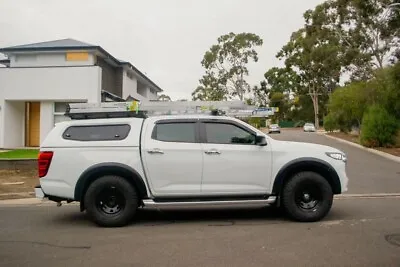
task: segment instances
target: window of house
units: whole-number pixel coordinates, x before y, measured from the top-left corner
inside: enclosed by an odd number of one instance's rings
[[[130,125],[124,125],[101,125],[79,126],[72,126],[66,129],[63,135],[63,138],[68,140],[85,141],[111,141],[122,140],[126,138],[129,133],[131,128]]]
[[[255,144],[255,135],[237,126],[231,124],[223,123],[205,123],[206,137],[206,143],[227,144]]]
[[[169,123],[157,124],[154,128],[152,135],[153,139],[166,142],[175,142],[192,143],[196,143],[196,136],[195,132],[196,130],[195,123],[181,122],[177,123]]]

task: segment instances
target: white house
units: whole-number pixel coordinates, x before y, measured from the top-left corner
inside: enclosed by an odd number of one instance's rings
[[[39,146],[56,122],[68,119],[64,115],[66,103],[77,102],[95,103],[108,101],[153,100],[162,89],[136,68],[131,63],[117,59],[99,46],[86,43],[72,39],[59,40],[2,48],[0,52],[6,56],[7,60],[0,60],[0,87],[0,148],[33,147]]]

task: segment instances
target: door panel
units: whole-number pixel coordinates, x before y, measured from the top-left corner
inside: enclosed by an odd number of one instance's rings
[[[225,123],[201,123],[201,129],[205,138],[202,141],[202,145],[204,161],[202,183],[201,190],[203,195],[226,194],[247,194],[266,193],[270,184],[271,162],[270,146],[259,146],[255,145],[255,134],[245,129],[233,124]]]
[[[29,139],[28,146],[32,147],[36,147],[40,146],[40,102],[30,102],[29,105],[29,114],[28,129]]]
[[[142,149],[142,155],[147,176],[151,185],[152,191],[155,196],[177,196],[182,194],[187,195],[196,194],[200,194],[201,187],[202,167],[203,155],[201,150],[201,146],[198,142],[197,126],[196,122],[179,122],[177,123],[164,123],[156,124],[154,128],[149,126],[150,132],[146,131],[144,143]]]

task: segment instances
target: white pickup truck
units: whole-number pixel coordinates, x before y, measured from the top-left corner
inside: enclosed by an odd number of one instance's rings
[[[45,198],[57,202],[80,202],[81,211],[86,211],[91,219],[98,225],[108,227],[122,226],[128,224],[134,217],[139,207],[155,207],[160,209],[169,207],[252,206],[264,206],[275,205],[284,209],[289,217],[297,221],[308,222],[323,219],[332,207],[333,195],[347,191],[348,180],[346,173],[346,154],[334,148],[315,144],[280,141],[272,139],[268,135],[238,119],[228,116],[196,115],[176,115],[156,116],[145,118],[115,118],[72,120],[56,124],[41,145],[38,160],[40,183],[35,189],[37,198]]]

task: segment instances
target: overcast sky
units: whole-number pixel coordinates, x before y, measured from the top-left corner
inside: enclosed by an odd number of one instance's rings
[[[204,72],[200,62],[205,51],[214,44],[219,36],[231,32],[250,32],[258,34],[265,41],[263,46],[259,51],[260,62],[251,65],[249,82],[253,85],[258,84],[267,69],[281,65],[275,57],[276,53],[287,41],[291,33],[303,25],[302,15],[306,9],[313,8],[324,0],[144,0],[70,0],[66,1],[44,0],[0,0],[0,47],[69,38],[101,46],[115,57],[128,61],[144,72],[168,94],[174,99],[183,98],[191,99],[190,94],[196,88],[199,79]]]

